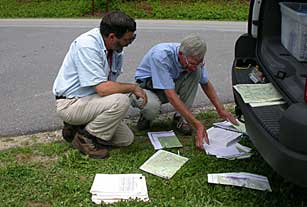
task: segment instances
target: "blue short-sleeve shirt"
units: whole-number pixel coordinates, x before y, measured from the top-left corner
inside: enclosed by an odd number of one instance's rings
[[[153,88],[158,89],[175,89],[175,80],[179,78],[179,77],[182,72],[186,71],[179,62],[178,57],[180,43],[160,43],[151,48],[145,55],[136,70],[135,79],[143,79],[151,77],[152,78]],[[201,70],[201,77],[199,83],[202,84],[206,84],[208,81],[208,75],[207,70],[204,66],[199,70]]]
[[[72,98],[88,96],[96,93],[95,86],[102,82],[110,80],[115,81],[122,71],[122,58],[123,54],[113,51],[112,60],[112,66],[111,70],[107,58],[107,51],[101,34],[100,33],[99,28],[95,28],[81,35],[73,41],[64,59],[53,86],[53,94],[56,96],[64,96],[68,98]]]

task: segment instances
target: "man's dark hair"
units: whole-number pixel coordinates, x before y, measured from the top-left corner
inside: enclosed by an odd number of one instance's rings
[[[101,21],[100,26],[100,32],[102,36],[106,37],[111,33],[115,33],[116,38],[120,38],[127,32],[132,32],[136,31],[136,24],[135,20],[122,12],[118,11],[114,11],[116,12],[111,12],[105,15]]]

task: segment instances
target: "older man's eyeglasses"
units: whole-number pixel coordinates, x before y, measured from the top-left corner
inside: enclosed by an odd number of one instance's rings
[[[188,58],[185,56],[184,57],[184,58],[186,62],[187,65],[190,66],[198,68],[202,68],[205,64],[204,60],[202,60],[202,62],[195,64],[197,63],[193,63],[189,62]]]

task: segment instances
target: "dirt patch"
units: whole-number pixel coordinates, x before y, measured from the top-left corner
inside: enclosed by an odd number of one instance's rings
[[[27,204],[28,207],[51,207],[51,204],[44,202],[33,201],[29,201]]]
[[[51,162],[59,160],[58,159],[58,157],[52,157],[39,155],[31,154],[33,153],[29,154],[20,153],[15,156],[17,162],[22,163],[39,163],[45,165],[50,165]]]
[[[34,144],[46,143],[50,143],[56,141],[62,140],[61,133],[60,131],[52,131],[54,132],[49,132],[39,133],[31,135],[26,135],[14,137],[6,137],[0,138],[0,151],[3,150],[16,147],[25,146],[30,146]]]
[[[32,0],[16,0],[17,3],[32,3]]]
[[[153,8],[152,8],[151,4],[145,1],[141,1],[143,2],[140,2],[136,4],[136,8],[139,10],[143,10],[145,12],[146,16],[152,16],[153,12]]]

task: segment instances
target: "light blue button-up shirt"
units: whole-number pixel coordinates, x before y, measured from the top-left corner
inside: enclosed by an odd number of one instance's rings
[[[152,78],[153,88],[158,89],[174,89],[175,85],[174,80],[178,79],[180,73],[186,71],[179,62],[178,57],[179,50],[180,44],[178,43],[160,43],[151,48],[143,58],[136,70],[135,78],[136,80],[140,79],[144,79],[150,77]],[[207,69],[204,67],[200,68],[201,72],[200,84],[206,84],[208,81],[208,76]]]
[[[100,33],[99,28],[95,28],[81,35],[73,41],[64,59],[53,86],[53,94],[56,96],[64,96],[68,98],[72,98],[88,96],[96,93],[95,86],[110,79],[110,80],[115,81],[122,71],[122,53],[113,52],[111,74],[109,64],[107,60],[107,51],[101,34]]]

